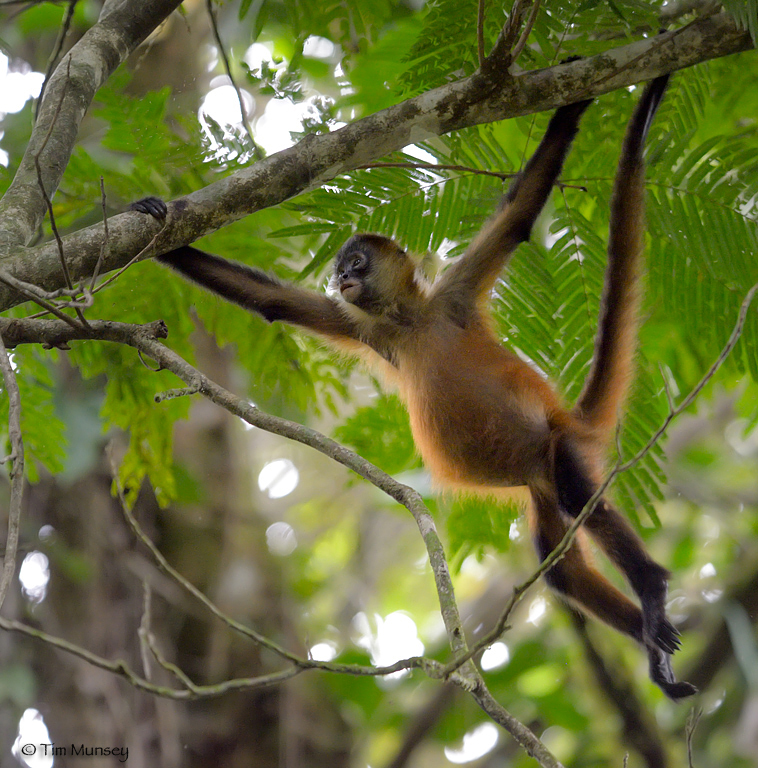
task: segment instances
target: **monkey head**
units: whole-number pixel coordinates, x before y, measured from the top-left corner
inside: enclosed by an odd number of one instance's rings
[[[376,234],[360,234],[352,237],[345,243],[335,257],[333,277],[330,282],[332,290],[343,300],[371,314],[380,314],[397,301],[399,294],[411,289],[415,267],[406,252],[390,239]]]

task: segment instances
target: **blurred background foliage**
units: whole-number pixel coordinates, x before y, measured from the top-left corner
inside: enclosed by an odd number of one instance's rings
[[[21,387],[30,485],[23,524],[23,555],[46,576],[38,594],[24,584],[5,609],[102,654],[141,666],[137,630],[143,615],[143,582],[152,588],[152,629],[164,653],[198,683],[272,671],[277,663],[190,605],[132,539],[114,500],[104,446],[110,444],[131,503],[169,561],[228,612],[297,651],[381,664],[422,651],[444,660],[447,649],[422,541],[407,513],[321,455],[244,425],[198,398],[153,402],[177,381],[144,365],[131,349],[93,341],[64,353],[23,346],[13,352]],[[476,0],[347,0],[244,0],[213,5],[219,30],[253,133],[248,135],[203,2],[186,1],[97,95],[53,205],[58,227],[67,233],[100,220],[102,176],[110,214],[145,195],[181,196],[313,132],[327,131],[476,69]],[[314,673],[277,688],[187,704],[154,700],[45,646],[5,636],[0,644],[0,766],[16,765],[10,751],[24,710],[40,710],[53,741],[125,744],[136,765],[437,766],[463,762],[479,766],[532,764],[462,693],[415,675],[387,681]],[[668,438],[614,484],[614,496],[644,534],[655,556],[672,570],[671,611],[685,635],[676,670],[700,686],[703,714],[692,741],[694,766],[758,766],[758,599],[758,314],[753,307],[737,349]],[[677,73],[652,130],[648,154],[648,259],[638,375],[619,444],[626,459],[643,446],[668,412],[667,390],[677,401],[693,387],[726,343],[747,290],[757,281],[758,61],[752,51]],[[425,494],[443,532],[466,625],[473,639],[492,625],[510,591],[536,564],[517,504],[436,496],[414,452],[404,408],[361,370],[293,329],[267,325],[147,262],[134,266],[99,293],[89,316],[130,322],[167,321],[170,347],[214,378],[270,412],[318,427]],[[434,270],[459,253],[498,203],[505,182],[477,171],[515,173],[543,133],[547,113],[460,131],[383,159],[408,166],[357,170],[276,208],[266,209],[205,239],[199,246],[321,291],[335,250],[353,230],[371,230],[394,236]],[[685,722],[689,705],[672,706],[647,680],[644,657],[632,643],[593,622],[582,631],[539,584],[518,611],[505,638],[482,663],[497,701],[536,731],[567,766],[619,765],[630,748],[629,765],[686,765]],[[623,129],[638,94],[633,88],[604,95],[589,111],[534,242],[520,249],[495,293],[495,319],[503,339],[575,397],[591,359],[604,266],[610,190]],[[519,65],[530,70],[615,47],[661,26],[657,3],[556,0],[541,10]],[[10,72],[44,72],[68,5],[33,2],[0,9],[0,44]],[[0,192],[7,187],[26,147],[35,103],[30,100],[2,116]],[[647,755],[599,678],[593,647],[647,718],[644,733],[662,746],[657,758]],[[97,18],[99,3],[80,0],[65,45],[71,45]],[[488,3],[484,39],[493,43],[511,6]],[[7,399],[0,398],[0,433],[7,439]],[[754,2],[727,5],[754,21]],[[7,485],[1,486],[0,509],[7,507]]]

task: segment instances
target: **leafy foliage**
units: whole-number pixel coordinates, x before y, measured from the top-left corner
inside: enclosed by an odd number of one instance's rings
[[[617,36],[623,36],[633,29],[658,29],[659,23],[654,6],[641,0],[618,0],[614,2],[558,0],[550,3],[550,12],[538,14],[530,36],[533,44],[524,49],[522,66],[529,69],[550,66],[571,55],[594,55],[615,46]],[[477,15],[478,0],[434,0],[424,18],[424,25],[407,57],[407,69],[400,79],[399,91],[405,95],[419,93],[453,79],[473,74],[478,65],[477,48],[477,27],[472,21]],[[509,15],[509,10],[494,5],[486,14],[483,34],[486,52],[491,49]],[[594,27],[604,30],[603,36],[586,36],[586,30]]]
[[[418,460],[413,445],[407,415],[398,398],[392,395],[380,395],[372,406],[359,408],[335,431],[335,438],[351,446],[362,456],[391,474],[396,474],[418,466]]]
[[[31,481],[38,481],[42,467],[53,474],[62,471],[67,447],[63,424],[56,414],[54,398],[55,384],[47,356],[43,357],[36,348],[22,348],[14,351],[12,360],[16,371],[21,401],[21,423],[26,459],[26,469]],[[0,435],[4,457],[10,454],[10,446],[7,428],[8,420],[8,400],[3,389],[0,399]]]
[[[502,553],[510,550],[510,536],[512,524],[522,511],[518,502],[514,500],[505,502],[491,497],[480,498],[467,495],[461,495],[450,502],[445,521],[449,539],[449,547],[453,564],[458,570],[470,554],[480,560],[487,554],[493,552]]]
[[[726,0],[723,4],[725,9],[743,29],[747,29],[749,31],[754,44],[758,41],[758,2],[755,0]]]
[[[172,376],[146,367],[133,350],[108,344],[76,342],[64,357],[90,385],[103,432],[124,430],[130,437],[119,475],[132,500],[147,480],[163,503],[177,507],[156,520],[163,548],[175,546],[181,566],[226,583],[211,561],[249,564],[276,598],[273,614],[291,610],[284,636],[305,640],[318,633],[335,638],[342,662],[370,663],[350,623],[356,612],[410,611],[419,627],[438,621],[438,608],[413,524],[356,483],[330,477],[317,490],[318,468],[301,483],[302,497],[277,505],[254,489],[219,502],[203,455],[174,468],[173,428],[190,411],[189,397],[155,404],[154,394],[179,385]],[[758,195],[758,93],[754,52],[679,72],[656,120],[649,140],[647,271],[637,378],[625,412],[619,446],[624,460],[639,452],[676,401],[700,379],[731,333],[741,300],[758,277],[756,214]],[[275,209],[265,210],[207,238],[200,246],[322,291],[331,256],[354,230],[375,230],[395,237],[434,270],[460,254],[502,196],[509,175],[517,172],[543,132],[549,116],[535,115],[427,141],[383,159],[396,165],[358,169]],[[347,121],[476,70],[476,0],[437,0],[414,12],[412,4],[387,0],[242,0],[238,9],[219,2],[217,10],[240,83],[254,92],[258,117],[270,98],[299,103],[314,95],[325,97],[313,128],[324,131],[332,119]],[[395,394],[356,393],[351,365],[299,332],[264,322],[199,290],[152,263],[137,264],[99,293],[87,316],[143,323],[162,317],[170,328],[169,344],[184,358],[208,370],[208,337],[232,354],[234,386],[267,410],[296,419],[313,420],[378,465],[430,493],[410,437],[407,416]],[[580,390],[591,359],[605,265],[609,199],[622,132],[638,94],[631,90],[604,95],[587,113],[561,182],[531,243],[519,248],[493,295],[495,321],[502,340],[558,383],[570,403]],[[708,437],[678,453],[659,445],[614,484],[618,506],[641,523],[664,521],[653,545],[667,548],[666,565],[676,570],[676,605],[704,593],[703,558],[717,570],[719,591],[756,538],[754,426],[758,421],[758,310],[752,308],[739,345],[701,401],[698,421],[711,425]],[[111,212],[143,194],[180,196],[251,161],[247,139],[219,125],[201,131],[196,112],[201,93],[179,93],[168,86],[142,93],[123,71],[100,90],[54,203],[57,226],[68,232],[100,219],[100,176]],[[565,765],[611,765],[620,752],[609,736],[613,727],[568,622],[556,611],[540,626],[539,612],[527,622],[518,615],[507,637],[511,660],[485,674],[493,695],[524,721],[536,724]],[[460,604],[477,621],[466,626],[474,635],[490,624],[499,596],[480,619],[484,578],[491,588],[515,582],[535,565],[534,551],[511,538],[526,538],[515,507],[489,499],[430,497],[428,501],[445,524]],[[546,67],[568,56],[597,54],[658,29],[657,5],[637,0],[559,0],[543,4],[518,67]],[[309,679],[309,696],[348,719],[363,763],[385,764],[410,727],[420,702],[440,689],[418,676],[380,682],[331,674]],[[13,352],[22,391],[24,428],[30,478],[63,471],[67,443],[78,438],[60,404],[63,354],[25,347]],[[715,699],[697,764],[749,765],[753,758],[735,756],[731,716],[745,680],[730,671],[728,708]],[[480,710],[461,696],[427,737],[439,754],[483,720]],[[53,43],[64,7],[34,3],[4,37],[14,46],[47,34]],[[9,153],[8,170],[0,168],[0,189],[5,189],[18,166],[33,117],[30,106],[3,119],[0,143]],[[271,558],[263,546],[274,514],[289,522],[300,544],[289,558]],[[602,643],[619,670],[630,666],[641,680],[647,672],[633,644],[606,633]],[[93,583],[100,575],[74,547],[55,563],[69,579]],[[240,57],[254,39],[271,45],[278,64],[251,74]],[[706,405],[709,395],[740,384],[742,395],[728,424]],[[315,34],[341,45],[340,66],[304,55],[305,40]],[[486,4],[485,45],[493,45],[513,4]],[[725,7],[756,36],[756,0],[727,0]],[[706,630],[693,610],[685,653],[695,654]],[[444,642],[424,626],[426,654],[447,660]],[[646,707],[659,706],[673,729],[681,725],[652,690],[643,687]],[[256,466],[245,453],[220,459],[252,477]],[[75,9],[81,31],[101,9],[86,0]],[[224,531],[224,548],[210,557],[221,517],[232,532]],[[0,438],[7,443],[7,398],[0,397]],[[252,434],[266,462],[274,455],[261,434]],[[523,610],[546,607],[538,587]],[[162,598],[156,592],[154,631],[160,634]],[[660,504],[669,481],[678,499]],[[509,765],[527,765],[527,757],[508,757]],[[190,626],[193,660],[200,644]],[[174,626],[181,605],[168,608]],[[44,68],[50,46],[34,65]]]
[[[741,297],[758,277],[753,201],[758,195],[755,124],[738,124],[733,131],[715,131],[709,118],[728,97],[711,68],[701,67],[679,78],[656,121],[650,143],[648,325],[669,328],[692,353],[666,359],[665,367],[677,391],[685,391],[728,338]],[[451,258],[461,253],[502,192],[504,182],[476,171],[515,173],[542,132],[546,115],[471,129],[421,145],[427,164],[405,153],[386,159],[410,166],[360,169],[273,211],[267,211],[209,239],[209,248],[308,282],[323,272],[337,247],[353,230],[375,230],[394,236],[412,251]],[[588,113],[565,175],[569,185],[556,197],[547,232],[517,254],[497,292],[496,314],[504,340],[561,384],[569,400],[577,395],[591,358],[605,259],[608,199],[619,137],[635,96],[618,92],[603,99]],[[344,44],[354,35],[377,41],[346,60],[362,88],[340,98],[340,110],[364,102],[383,107],[394,93],[415,93],[476,68],[475,2],[435,1],[422,16],[402,12],[390,2],[371,5],[355,2],[347,27],[344,4],[333,3],[315,10],[295,0],[285,3],[241,3],[240,18],[251,20],[257,31],[295,29],[300,47],[287,68],[303,85],[307,78],[297,70],[304,32],[324,35]],[[100,91],[94,117],[107,128],[96,144],[83,142],[70,162],[55,211],[59,227],[75,227],[88,217],[99,196],[99,176],[115,199],[132,199],[143,193],[182,194],[229,165],[202,151],[206,140],[194,121],[172,109],[168,88],[135,98],[123,95],[129,78],[122,73]],[[148,277],[136,295],[125,277],[109,288],[102,315],[139,320],[153,318],[155,306],[171,326],[173,343],[191,359],[187,335],[194,328],[184,312],[188,290],[198,318],[223,344],[233,344],[249,375],[254,399],[291,415],[338,409],[337,400],[347,396],[344,365],[302,335],[247,317],[241,333],[239,312],[147,265],[138,268]],[[147,474],[170,496],[172,484],[161,464],[169,465],[170,442],[160,437],[175,410],[151,404],[157,380],[128,354],[106,354],[107,367],[93,354],[78,350],[73,358],[87,377],[109,372],[103,412],[109,422],[139,432],[130,455],[132,485]],[[558,2],[538,15],[524,64],[541,67],[578,50],[586,54],[614,44],[613,35],[652,24],[651,9],[645,2]],[[642,330],[646,340],[622,438],[623,456],[633,455],[661,421],[668,405],[656,359],[672,347],[655,333]],[[630,511],[641,508],[655,520],[652,501],[659,497],[663,478],[659,447],[617,482],[619,499]],[[758,375],[758,321],[752,312],[729,368]],[[369,428],[361,439],[347,424],[345,436],[399,469],[410,462],[408,451],[372,451]],[[494,9],[486,15],[485,43],[492,46],[507,16]],[[373,417],[361,410],[365,422],[380,430],[394,408],[381,399]],[[589,29],[591,23],[606,30],[604,43],[572,32]],[[470,171],[444,171],[434,164],[461,165]],[[377,66],[383,67],[382,87],[376,90]],[[282,398],[281,381],[287,381],[287,398]],[[394,416],[384,432],[399,426]],[[115,384],[128,375],[131,385]]]

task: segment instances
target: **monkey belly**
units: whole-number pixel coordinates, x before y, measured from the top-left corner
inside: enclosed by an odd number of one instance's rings
[[[448,485],[485,486],[495,488],[522,486],[546,476],[548,470],[550,443],[550,427],[543,403],[525,398],[499,381],[488,383],[480,378],[469,388],[465,379],[457,386],[448,379],[445,391],[419,392],[407,401],[414,440],[423,460],[437,482]]]

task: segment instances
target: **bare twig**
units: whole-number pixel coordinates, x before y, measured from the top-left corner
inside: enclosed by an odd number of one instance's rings
[[[1,608],[15,573],[15,569],[24,486],[24,448],[21,427],[21,400],[17,381],[1,333],[0,336],[0,371],[9,400],[9,435],[11,446],[11,454],[2,461],[11,461],[10,476],[11,483],[7,538],[2,573],[0,579],[0,608]]]
[[[511,62],[516,61],[525,46],[534,25],[541,4],[540,0],[535,0],[528,18],[521,35],[511,51]]]
[[[152,667],[149,651],[148,638],[151,632],[151,620],[152,590],[150,584],[145,580],[143,580],[143,610],[138,635],[140,643],[140,653],[142,664],[144,678],[149,681],[152,679]]]
[[[103,215],[103,223],[104,233],[99,257],[94,269],[90,282],[89,289],[90,296],[94,291],[95,285],[104,261],[106,251],[108,247],[110,237],[108,224],[107,203],[103,176],[100,177],[101,204]]]
[[[165,658],[158,647],[153,633],[148,633],[146,637],[146,642],[151,653],[161,667],[175,677],[184,688],[197,695],[201,688],[194,683],[183,670]]]
[[[48,130],[38,151],[34,156],[34,161],[40,191],[47,207],[51,227],[57,245],[60,262],[66,286],[69,290],[73,290],[73,284],[66,260],[63,243],[56,223],[51,199],[45,188],[40,159],[46,148],[55,127],[63,105],[70,79],[70,73],[71,57],[67,61],[67,74],[54,115],[49,124]],[[86,326],[87,322],[80,307],[75,304],[74,308],[80,322]]]
[[[235,678],[216,684],[197,686],[191,691],[184,689],[178,690],[152,683],[134,672],[124,660],[111,661],[95,654],[80,646],[17,621],[0,617],[0,629],[25,635],[39,640],[49,645],[81,659],[95,667],[105,670],[123,678],[138,690],[174,700],[186,700],[219,696],[231,691],[256,689],[276,685],[297,675],[300,671],[297,667],[291,667],[266,675],[248,678]]]
[[[238,100],[241,116],[241,120],[252,145],[255,159],[260,161],[265,155],[255,141],[252,129],[247,116],[247,112],[242,93],[233,75],[231,65],[218,28],[215,13],[212,6],[212,0],[206,0],[207,9],[215,41],[223,61],[226,72],[231,84],[235,91]]]
[[[696,385],[682,401],[679,406],[671,410],[661,425],[651,437],[647,444],[632,458],[618,467],[618,473],[623,472],[635,465],[663,435],[671,422],[675,418],[688,408],[712,378],[727,358],[738,342],[742,334],[750,305],[758,289],[758,282],[748,292],[742,302],[738,314],[738,318],[727,342],[714,362]]]
[[[259,645],[268,649],[286,660],[296,663],[300,662],[300,657],[287,651],[264,636],[226,615],[208,598],[198,589],[173,568],[140,526],[127,504],[123,489],[118,477],[118,472],[112,456],[110,456],[112,474],[116,490],[123,514],[129,526],[136,537],[149,551],[160,568],[165,573],[205,607],[210,613],[218,618],[228,626]]]
[[[493,71],[499,68],[510,66],[512,62],[512,50],[514,45],[519,37],[530,4],[534,4],[537,0],[515,0],[507,20],[501,32],[492,49],[484,61],[485,67]]]
[[[72,289],[73,285],[66,261],[62,241],[55,222],[52,206],[52,202],[45,188],[40,159],[46,148],[55,127],[63,105],[70,79],[70,57],[67,61],[68,68],[65,82],[52,119],[39,149],[34,157],[34,162],[37,173],[38,182],[40,191],[43,196],[50,218],[51,227],[57,244],[62,270],[67,288]]]
[[[38,115],[40,106],[48,83],[62,51],[71,26],[76,5],[79,0],[70,0],[63,20],[52,52],[49,58],[44,80],[42,85],[35,110],[35,120]]]
[[[702,708],[693,708],[690,713],[687,720],[685,729],[687,746],[688,768],[694,768],[692,744],[693,738],[701,717],[702,715]]]
[[[134,256],[122,267],[116,271],[91,291],[93,294],[102,290],[116,280],[128,269],[136,263],[140,261],[144,255],[151,252],[166,226],[165,221],[161,229],[151,239],[149,243]],[[105,252],[101,249],[101,256]]]
[[[147,581],[143,581],[143,612],[139,630],[140,647],[145,679],[151,680],[151,657],[155,659],[161,667],[167,671],[181,683],[182,687],[198,695],[198,688],[177,665],[168,662],[158,648],[151,626],[152,589]]]
[[[428,170],[433,173],[442,170],[459,172],[474,175],[483,175],[495,177],[502,180],[507,180],[513,178],[519,174],[512,172],[508,173],[474,168],[473,167],[453,164],[440,164],[416,162],[389,162],[377,161],[356,167],[360,170],[368,170],[378,168],[392,168]]]
[[[194,385],[183,388],[169,390],[156,394],[154,399],[156,403],[160,403],[169,400],[192,395],[200,393],[199,384],[194,384]]]
[[[486,57],[484,39],[484,27],[486,0],[478,0],[477,25],[477,43],[478,65],[481,69],[483,65]]]
[[[48,300],[49,296],[69,295],[77,290],[75,289],[60,289],[49,294],[43,291],[32,284],[24,282],[1,270],[0,271],[0,282],[4,283],[37,304],[50,313],[70,326],[77,331],[82,327],[77,320],[67,315]]]

